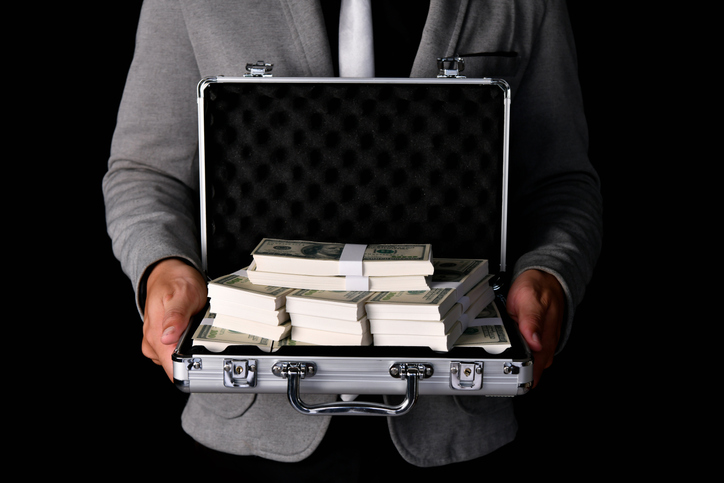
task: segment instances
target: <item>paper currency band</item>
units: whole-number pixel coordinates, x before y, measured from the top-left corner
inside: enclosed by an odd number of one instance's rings
[[[361,276],[349,275],[345,275],[345,291],[369,291],[369,277]]]
[[[462,286],[462,282],[448,281],[450,282],[431,282],[429,285],[431,289],[453,289],[457,296],[461,296],[465,294],[458,293],[460,292],[459,287]]]
[[[451,282],[432,282],[430,285],[431,288],[449,288],[456,289],[463,284],[460,282],[449,281]]]
[[[361,244],[345,244],[340,256],[339,263],[339,271],[340,275],[361,277],[363,274],[363,258],[367,245]]]
[[[456,302],[462,305],[462,311],[465,312],[470,307],[471,301],[469,297],[467,296],[463,296]]]

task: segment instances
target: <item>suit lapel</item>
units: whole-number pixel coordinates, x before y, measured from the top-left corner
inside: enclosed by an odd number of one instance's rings
[[[322,8],[317,0],[278,0],[284,12],[289,28],[294,34],[295,43],[293,47],[295,51],[296,58],[294,64],[299,72],[289,74],[291,75],[314,76],[333,76],[333,70],[328,37],[326,31]]]
[[[469,0],[431,0],[428,17],[425,26],[418,51],[412,68],[411,77],[433,77],[438,74],[436,61],[438,57],[450,56],[456,53],[457,44],[468,8]]]

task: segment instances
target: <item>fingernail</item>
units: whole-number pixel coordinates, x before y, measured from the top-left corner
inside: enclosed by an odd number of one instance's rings
[[[532,335],[532,338],[535,343],[540,344],[541,344],[541,340],[538,332],[534,332]]]
[[[164,330],[162,337],[172,334],[175,332],[175,327],[173,326],[171,326]]]

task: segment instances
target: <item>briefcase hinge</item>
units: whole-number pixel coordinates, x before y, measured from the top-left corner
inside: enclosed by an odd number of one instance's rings
[[[438,72],[438,78],[465,78],[465,76],[459,74],[464,70],[464,58],[459,56],[452,57],[437,58]]]
[[[224,387],[256,387],[256,360],[249,360],[225,359],[222,366],[223,370]]]
[[[483,362],[451,362],[450,367],[450,385],[453,389],[460,390],[478,390],[482,388],[483,384]]]
[[[185,364],[188,371],[201,370],[203,369],[203,364],[202,359],[198,358],[190,358],[186,359],[183,359],[183,363]]]
[[[271,71],[274,65],[260,60],[255,63],[250,63],[246,64],[247,74],[244,74],[244,77],[272,77]]]
[[[434,371],[432,364],[422,363],[395,363],[390,367],[389,372],[392,377],[403,379],[403,380],[411,376],[418,376],[423,379],[431,377]]]

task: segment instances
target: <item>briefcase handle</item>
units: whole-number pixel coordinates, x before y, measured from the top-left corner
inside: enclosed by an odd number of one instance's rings
[[[430,375],[429,366],[406,365],[404,372],[404,378],[407,383],[405,397],[399,405],[391,405],[362,401],[342,401],[310,405],[301,400],[301,379],[305,377],[309,366],[292,364],[284,367],[284,376],[287,380],[287,396],[292,407],[302,414],[311,415],[354,415],[377,416],[400,416],[410,411],[418,399],[419,393],[419,380]]]

